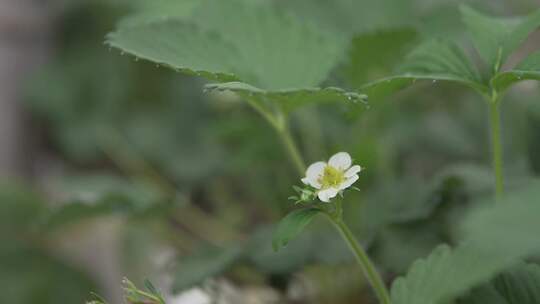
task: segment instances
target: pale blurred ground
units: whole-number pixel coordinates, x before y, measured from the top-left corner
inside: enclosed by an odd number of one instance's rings
[[[0,177],[7,177],[24,176],[30,169],[26,162],[31,150],[26,148],[31,139],[26,136],[30,133],[25,131],[24,115],[18,100],[21,95],[23,81],[39,64],[44,62],[48,56],[50,48],[52,17],[45,1],[15,0],[0,0]]]
[[[29,122],[22,107],[20,100],[24,91],[25,80],[41,65],[46,62],[54,48],[54,32],[55,10],[49,1],[15,0],[0,0],[0,180],[27,179],[34,177],[46,176],[48,172],[39,172],[48,166],[40,166],[30,163],[31,156],[35,151],[36,140],[35,135],[40,133]],[[75,231],[66,239],[57,245],[56,254],[66,258],[72,262],[84,266],[103,286],[108,292],[107,297],[111,299],[113,303],[121,303],[119,289],[115,288],[122,277],[118,269],[117,252],[117,235],[118,225],[113,221],[106,220],[98,222],[93,229],[82,231]]]

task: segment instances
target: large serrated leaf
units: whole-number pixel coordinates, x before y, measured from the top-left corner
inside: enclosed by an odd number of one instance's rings
[[[540,206],[537,201],[540,194],[539,182],[534,182],[525,190],[506,197],[504,201],[495,206],[487,207],[474,211],[466,219],[463,226],[463,230],[466,236],[464,242],[452,250],[447,246],[443,246],[434,251],[428,258],[415,262],[406,276],[396,280],[392,288],[392,298],[394,304],[436,304],[451,300],[473,287],[488,280],[492,277],[515,263],[521,258],[540,251],[540,245],[537,238],[537,232],[540,228],[540,223],[537,216],[540,212]]]
[[[138,57],[158,63],[188,74],[201,76],[217,82],[235,82],[234,86],[226,83],[221,89],[229,88],[238,91],[244,91],[254,95],[263,95],[270,98],[269,92],[274,92],[286,99],[297,99],[309,91],[311,101],[331,99],[349,101],[349,94],[327,94],[334,89],[318,89],[319,84],[326,79],[329,72],[343,56],[348,42],[340,35],[322,30],[280,11],[269,5],[254,5],[235,0],[226,2],[220,1],[207,1],[196,9],[190,23],[174,19],[164,20],[127,27],[121,27],[115,32],[108,35],[108,44]],[[302,104],[295,101],[290,103]]]
[[[488,89],[481,84],[481,80],[478,72],[474,66],[466,56],[460,47],[454,44],[437,40],[431,40],[422,44],[412,51],[407,57],[404,62],[399,68],[395,76],[381,79],[367,84],[361,87],[361,91],[372,98],[381,98],[411,85],[418,81],[426,80],[434,82],[439,81],[445,81],[461,83],[479,92],[483,92]]]
[[[243,73],[241,69],[235,68],[235,61],[240,60],[236,48],[214,33],[207,32],[195,25],[174,19],[170,19],[165,21],[155,22],[134,26],[121,28],[117,31],[108,35],[107,40],[110,45],[123,50],[137,57],[164,65],[188,74],[202,76],[208,79],[219,81],[233,81],[241,77],[249,80],[251,76]]]
[[[519,18],[497,18],[485,15],[467,6],[464,5],[460,7],[463,21],[468,28],[475,46],[483,59],[496,70],[505,62],[508,57],[528,36],[533,31],[540,25],[540,9],[527,17]]]
[[[497,74],[492,80],[492,87],[501,92],[502,92],[513,84],[520,81],[527,80],[540,80],[540,52],[536,52],[525,59],[513,69]]]

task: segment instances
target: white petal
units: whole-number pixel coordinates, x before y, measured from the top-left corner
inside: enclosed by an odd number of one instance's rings
[[[352,177],[354,175],[355,175],[361,171],[363,169],[358,165],[354,165],[345,172],[344,176],[347,178]]]
[[[327,188],[329,189],[322,190],[318,192],[318,196],[321,201],[326,202],[330,202],[330,199],[334,198],[337,194],[338,194],[339,190],[335,188]]]
[[[339,190],[343,190],[349,187],[356,182],[359,178],[359,176],[357,175],[353,175],[345,180],[344,182],[339,185]]]
[[[321,183],[320,185],[319,180],[322,176],[324,172],[324,168],[326,167],[326,163],[324,162],[316,162],[309,166],[307,170],[306,171],[306,177],[302,179],[302,182],[307,185],[310,185],[315,188],[320,189],[321,187]]]
[[[352,164],[352,160],[349,154],[345,152],[339,152],[332,156],[329,160],[329,165],[333,167],[341,170],[345,170],[349,168]]]

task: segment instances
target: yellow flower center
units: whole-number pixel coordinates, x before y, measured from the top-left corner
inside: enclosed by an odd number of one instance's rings
[[[327,165],[324,169],[323,175],[318,182],[322,185],[322,189],[325,189],[338,186],[345,180],[344,173],[344,172],[331,166]]]

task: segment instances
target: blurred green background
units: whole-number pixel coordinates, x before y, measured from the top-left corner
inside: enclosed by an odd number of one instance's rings
[[[233,297],[228,303],[370,303],[370,298],[345,246],[325,222],[319,222],[286,249],[275,254],[271,248],[272,227],[291,207],[292,186],[301,182],[273,130],[235,94],[202,93],[204,81],[135,59],[103,45],[104,38],[118,23],[165,18],[190,19],[200,0],[95,1],[0,2],[0,94],[1,130],[0,162],[0,302],[14,304],[85,303],[93,290],[115,303],[120,303],[120,280],[125,276],[138,283],[149,277],[170,297],[170,304],[194,303],[175,296],[198,285],[215,291],[216,297]],[[455,242],[454,224],[459,215],[493,191],[485,104],[472,92],[452,84],[430,83],[410,88],[387,100],[370,100],[369,111],[360,111],[334,104],[306,107],[291,117],[292,132],[308,162],[322,160],[339,151],[347,151],[365,168],[357,185],[362,191],[347,198],[347,220],[389,280],[404,272],[413,260],[426,255],[438,244]],[[353,40],[347,55],[325,83],[353,90],[366,82],[390,75],[410,48],[427,38],[450,38],[472,49],[460,19],[456,0],[334,0],[274,0],[274,5],[322,28],[340,33]],[[525,82],[512,89],[503,103],[504,147],[508,188],[536,175],[540,169],[540,109],[538,84]],[[467,0],[471,6],[496,15],[522,15],[537,7],[536,0]],[[516,62],[540,43],[540,36],[535,33],[512,60]]]

